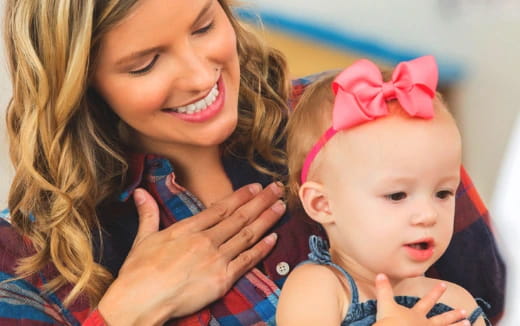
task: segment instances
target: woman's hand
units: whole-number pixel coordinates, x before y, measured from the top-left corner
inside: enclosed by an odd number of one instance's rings
[[[470,324],[466,317],[466,312],[463,310],[452,310],[428,319],[426,317],[427,314],[446,290],[446,284],[441,282],[436,286],[426,295],[418,301],[414,307],[410,308],[405,307],[396,303],[391,285],[387,277],[383,273],[376,276],[375,286],[376,284],[377,308],[377,322],[373,325],[382,326],[408,326],[406,325],[415,326],[419,325],[430,326],[469,326]]]
[[[159,325],[171,318],[183,316],[197,311],[225,294],[237,279],[258,263],[273,247],[276,241],[276,234],[272,234],[260,240],[261,236],[279,220],[285,210],[285,206],[279,199],[282,194],[282,188],[276,184],[272,184],[264,189],[258,184],[252,184],[239,189],[226,198],[194,216],[181,221],[159,232],[159,211],[156,201],[144,189],[136,189],[134,197],[139,215],[139,227],[134,243],[117,277],[105,294],[97,307],[108,325]]]

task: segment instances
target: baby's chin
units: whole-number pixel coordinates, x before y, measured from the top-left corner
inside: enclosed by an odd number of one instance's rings
[[[410,279],[420,277],[424,277],[427,270],[427,268],[416,268],[412,270],[411,270],[395,272],[396,271],[390,271],[387,273],[383,272],[381,272],[386,274],[389,279],[396,281],[407,279]]]

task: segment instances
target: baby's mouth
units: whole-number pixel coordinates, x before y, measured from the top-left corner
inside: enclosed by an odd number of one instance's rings
[[[405,244],[405,246],[409,247],[416,250],[426,250],[430,249],[434,246],[434,242],[433,239],[423,239],[410,243]]]

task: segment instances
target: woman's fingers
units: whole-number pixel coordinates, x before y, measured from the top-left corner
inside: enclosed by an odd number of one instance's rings
[[[413,309],[418,312],[425,315],[429,312],[438,301],[447,288],[446,283],[440,282],[429,292],[417,302]]]
[[[234,259],[228,264],[228,268],[227,270],[233,279],[237,279],[259,263],[259,261],[269,253],[276,243],[277,239],[277,233],[272,233],[265,237],[250,249],[242,252]]]
[[[230,195],[218,202],[211,205],[200,213],[197,214],[192,217],[183,220],[175,224],[175,228],[172,229],[174,237],[178,233],[195,233],[208,229],[229,217],[240,207],[252,200],[258,193],[262,191],[262,185],[255,183],[243,187],[235,191]]]
[[[248,202],[235,210],[221,222],[208,229],[204,232],[213,240],[213,243],[218,247],[229,239],[238,239],[238,243],[246,239],[246,245],[249,241],[249,246],[241,247],[241,250],[247,249],[250,245],[258,240],[260,236],[282,216],[285,208],[277,210],[271,208],[283,194],[281,186],[275,183],[273,183],[264,189]],[[256,224],[252,224],[254,220]]]
[[[245,250],[249,248],[256,243],[260,238],[263,235],[274,225],[283,214],[285,210],[285,205],[281,200],[277,200],[272,206],[268,208],[255,220],[250,224],[245,226],[229,239],[223,243],[219,248],[220,253],[231,260],[238,256]],[[262,253],[266,250],[260,250],[259,254]],[[265,248],[269,251],[271,248]],[[259,245],[263,248],[262,244]]]
[[[140,242],[145,238],[152,233],[157,232],[159,227],[159,211],[158,206],[154,198],[144,189],[139,188],[134,191],[133,199],[136,205],[139,217],[139,221],[137,233],[133,243],[133,247]]]

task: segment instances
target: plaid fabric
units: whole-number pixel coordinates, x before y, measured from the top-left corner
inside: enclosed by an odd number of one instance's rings
[[[287,263],[291,269],[306,258],[308,253],[308,238],[310,234],[322,234],[319,228],[298,216],[285,215],[269,232],[277,232],[279,237],[276,247],[262,263],[239,280],[226,295],[198,313],[176,320],[169,321],[166,325],[273,325],[278,294],[286,276],[278,274],[276,267],[279,263]],[[496,321],[502,313],[504,293],[504,266],[496,247],[491,231],[488,213],[466,173],[462,168],[462,181],[457,193],[457,200],[454,238],[446,253],[431,269],[429,275],[461,284],[475,296],[482,298],[491,304],[491,309],[483,307],[487,315]],[[132,200],[128,200],[136,186],[144,187],[157,199],[160,209],[161,228],[165,228],[184,218],[188,218],[203,209],[202,204],[191,194],[175,182],[175,175],[172,167],[166,159],[151,155],[134,154],[129,157],[129,186],[121,195],[120,199],[99,207],[98,213],[103,227],[103,252],[97,252],[96,257],[101,257],[99,262],[116,276],[130,248],[136,233],[138,217]],[[72,287],[67,286],[54,293],[46,294],[41,291],[42,285],[57,272],[50,266],[30,279],[0,284],[0,325],[103,325],[103,320],[97,311],[88,306],[88,302],[82,296],[67,308],[61,303]],[[31,249],[8,221],[8,212],[4,211],[0,223],[0,281],[12,278],[17,259],[30,255]],[[271,182],[270,178],[253,169],[246,161],[234,158],[223,158],[224,167],[235,189],[252,182],[259,182],[265,186]],[[315,79],[317,75],[295,81],[290,105],[294,105],[306,86]]]

